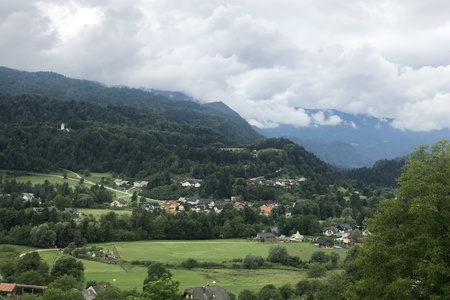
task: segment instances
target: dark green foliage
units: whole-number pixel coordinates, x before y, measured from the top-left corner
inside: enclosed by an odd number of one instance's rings
[[[320,263],[324,264],[330,261],[330,255],[327,254],[323,251],[316,251],[312,253],[311,257],[310,262],[315,263]]]
[[[149,283],[155,282],[159,280],[169,280],[173,277],[172,276],[171,272],[165,267],[163,263],[159,262],[155,262],[151,264],[150,264],[147,269],[147,276],[145,280],[144,281],[144,286],[148,284]]]
[[[194,268],[198,266],[198,264],[197,260],[190,258],[189,258],[180,264],[180,266],[183,268],[190,269]]]
[[[95,297],[95,299],[100,300],[121,300],[125,299],[123,292],[118,288],[113,286],[107,286],[109,287],[103,289],[99,291]]]
[[[63,256],[57,260],[53,266],[51,272],[51,276],[55,279],[62,276],[67,275],[71,276],[77,280],[78,282],[82,282],[84,279],[84,267],[83,263],[70,256]]]
[[[307,275],[310,278],[317,278],[325,276],[327,270],[325,266],[323,264],[319,263],[311,263],[308,268]]]
[[[56,288],[53,289],[47,289],[44,295],[40,298],[38,299],[47,300],[84,300],[84,298],[79,290],[70,290],[66,291]]]
[[[243,290],[242,290],[237,299],[240,300],[258,300],[257,294],[255,292],[245,289]]]
[[[340,259],[339,254],[335,253],[337,252],[332,252],[331,254],[330,252],[329,258],[330,256],[330,260],[331,268],[333,268],[334,269],[338,267],[339,257]]]
[[[258,300],[281,300],[283,299],[281,294],[280,292],[274,285],[270,284],[265,286],[258,292]]]
[[[75,278],[69,275],[65,274],[57,278],[48,285],[49,288],[54,289],[59,289],[63,291],[68,291],[72,289],[76,289],[80,290],[81,288],[81,282]]]
[[[404,165],[405,165],[406,159],[395,159],[393,160],[382,160],[378,161],[371,167],[364,167],[343,172],[345,178],[350,179],[358,180],[366,186],[373,184],[377,186],[396,187],[397,185],[396,179],[400,176]]]
[[[294,296],[295,292],[294,288],[289,284],[285,284],[277,289],[279,290],[282,299],[287,300],[291,299]]]
[[[21,94],[37,94],[42,95],[60,100],[69,101],[75,100],[95,103],[103,106],[114,105],[125,111],[130,107],[138,108],[151,117],[142,119],[140,114],[132,113],[128,115],[129,120],[134,119],[137,124],[147,124],[147,120],[151,119],[151,124],[155,124],[156,128],[165,130],[176,127],[187,136],[193,136],[201,134],[201,138],[206,140],[218,134],[223,138],[213,142],[221,145],[225,145],[230,142],[241,144],[252,143],[264,138],[255,132],[247,122],[237,115],[226,114],[209,107],[204,107],[197,103],[189,101],[172,101],[161,95],[156,95],[147,91],[122,87],[109,88],[91,81],[71,79],[55,73],[41,72],[33,73],[21,72],[2,67],[0,67],[0,92],[14,95]],[[59,122],[67,122],[74,130],[77,124],[72,124],[66,114],[57,115]],[[53,115],[44,115],[49,119]],[[34,117],[30,112],[27,117]],[[117,122],[122,123],[120,117]]]
[[[48,224],[41,224],[41,225],[33,227],[30,234],[31,236],[31,245],[37,247],[46,248],[54,246],[56,239],[56,232],[49,228]]]
[[[311,284],[309,280],[305,279],[303,279],[296,284],[295,293],[296,295],[301,296],[311,293]]]
[[[262,257],[253,255],[254,254],[248,254],[243,260],[243,267],[246,269],[256,269],[264,264],[264,260]]]
[[[374,233],[364,241],[364,245],[355,251],[346,264],[346,273],[351,283],[346,291],[346,299],[390,299],[394,298],[403,299],[446,299],[450,294],[450,265],[448,246],[448,241],[450,237],[448,226],[450,218],[450,198],[449,194],[450,180],[450,144],[449,140],[443,140],[430,147],[419,147],[410,157],[399,180],[399,187],[396,200],[382,201],[374,218],[367,220],[368,229]]]
[[[141,298],[145,299],[158,300],[177,300],[180,298],[178,288],[179,282],[171,280],[170,277],[161,277],[155,281],[151,281],[146,284],[144,284],[142,296]]]
[[[276,245],[269,248],[269,254],[267,258],[268,261],[274,263],[279,263],[283,265],[287,265],[288,263],[288,252],[286,247],[281,245]]]

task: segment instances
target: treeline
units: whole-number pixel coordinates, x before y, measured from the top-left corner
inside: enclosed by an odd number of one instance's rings
[[[0,243],[8,243],[41,247],[66,247],[71,241],[79,246],[89,243],[117,241],[150,240],[160,239],[175,240],[195,240],[225,238],[244,238],[255,237],[258,232],[276,229],[277,233],[288,236],[298,231],[306,235],[319,235],[323,226],[331,226],[344,223],[352,225],[361,225],[365,217],[372,217],[380,199],[390,198],[383,193],[365,198],[354,192],[347,201],[345,194],[337,190],[331,190],[328,194],[300,201],[288,198],[281,200],[278,206],[274,207],[269,215],[260,215],[258,202],[247,203],[242,210],[235,209],[232,203],[225,204],[220,213],[211,212],[207,213],[194,211],[185,206],[185,211],[179,211],[174,214],[158,209],[151,211],[136,207],[130,214],[120,215],[111,210],[97,219],[92,216],[81,216],[81,221],[77,222],[72,212],[65,208],[80,207],[102,207],[113,200],[111,192],[101,185],[94,185],[89,188],[84,185],[78,185],[72,189],[67,183],[59,184],[51,184],[47,181],[42,184],[21,183],[8,179],[0,180]],[[35,197],[32,201],[25,200],[22,193],[33,193]],[[288,211],[290,216],[285,216]]]
[[[343,180],[353,180],[357,182],[358,188],[363,189],[367,189],[371,186],[397,187],[397,179],[402,173],[403,168],[406,162],[406,158],[398,158],[400,159],[386,160],[380,160],[375,163],[372,167],[364,167],[356,169],[347,170],[343,170],[340,174]]]

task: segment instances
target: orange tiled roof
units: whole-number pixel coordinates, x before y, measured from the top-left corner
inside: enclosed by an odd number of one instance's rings
[[[264,205],[260,207],[259,206],[260,211],[264,212],[269,213],[271,212],[272,208],[265,205]]]
[[[0,284],[0,292],[5,292],[9,293],[13,292],[14,288],[15,290],[16,284],[2,283],[0,283]]]

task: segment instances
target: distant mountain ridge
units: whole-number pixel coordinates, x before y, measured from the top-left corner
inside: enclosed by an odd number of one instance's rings
[[[384,159],[393,159],[406,156],[413,152],[416,147],[423,144],[430,145],[441,139],[450,138],[450,133],[449,129],[426,132],[416,132],[397,129],[390,126],[391,119],[381,119],[362,114],[354,115],[335,110],[304,109],[308,115],[314,115],[321,111],[326,119],[336,115],[342,120],[337,126],[316,124],[310,127],[298,127],[287,125],[281,125],[276,128],[258,128],[257,131],[268,137],[286,137],[300,144],[323,160],[333,165],[347,167],[355,167],[372,166],[376,161]]]
[[[69,78],[53,72],[30,72],[20,71],[0,66],[0,93],[13,95],[30,94],[35,94],[66,101],[77,100],[104,105],[124,105],[148,110],[159,115],[169,121],[188,126],[199,126],[208,130],[212,130],[225,137],[227,144],[245,145],[261,141],[265,138],[258,133],[242,118],[224,104],[217,103],[201,104],[194,102],[192,98],[181,93],[155,90],[148,90],[124,87],[108,87],[98,82]]]

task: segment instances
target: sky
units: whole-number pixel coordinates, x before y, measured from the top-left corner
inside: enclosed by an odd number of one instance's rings
[[[312,115],[304,109],[339,110],[348,113],[369,115],[384,119],[392,118],[391,126],[402,130],[427,131],[450,128],[450,0],[344,0],[239,0],[182,0],[71,0],[2,0],[0,4],[0,65],[26,71],[53,71],[68,77],[98,81],[110,86],[120,85],[183,92],[203,102],[223,101],[251,124],[261,127],[276,127],[283,123],[299,127],[325,125],[332,126],[345,123],[339,116],[320,113]]]

